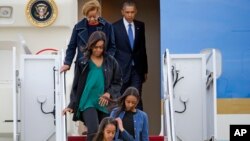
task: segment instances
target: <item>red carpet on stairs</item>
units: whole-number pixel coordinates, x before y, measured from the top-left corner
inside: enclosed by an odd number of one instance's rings
[[[68,141],[86,141],[86,136],[68,136]],[[149,139],[150,137],[150,141],[164,141],[164,137],[162,136],[150,136]]]

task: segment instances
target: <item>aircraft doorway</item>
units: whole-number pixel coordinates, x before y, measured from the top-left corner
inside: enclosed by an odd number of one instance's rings
[[[160,93],[161,89],[160,82],[160,28],[160,1],[145,0],[141,1],[140,0],[136,0],[137,7],[138,11],[136,18],[137,19],[145,23],[146,41],[147,54],[148,58],[148,79],[145,84],[144,82],[142,96],[143,94],[144,111],[148,113],[149,118],[150,134],[153,135],[159,135],[161,128],[160,115],[161,117],[161,106]],[[107,20],[112,23],[120,19],[121,17],[121,7],[124,0],[100,0],[102,7],[102,16]],[[78,20],[82,19],[81,7],[87,0],[78,0]]]

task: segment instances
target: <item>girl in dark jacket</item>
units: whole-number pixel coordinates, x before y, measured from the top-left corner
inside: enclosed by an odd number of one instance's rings
[[[101,31],[94,31],[91,35],[88,41],[87,46],[87,50],[81,59],[77,63],[72,89],[70,97],[70,102],[67,108],[63,109],[63,115],[67,112],[74,113],[73,120],[75,121],[79,120],[83,120],[88,129],[87,138],[88,141],[92,141],[93,138],[98,129],[99,122],[105,117],[109,115],[107,108],[108,103],[109,105],[109,99],[115,99],[120,96],[120,89],[122,84],[121,73],[119,66],[115,59],[111,56],[105,53],[105,47],[106,38],[105,34]]]

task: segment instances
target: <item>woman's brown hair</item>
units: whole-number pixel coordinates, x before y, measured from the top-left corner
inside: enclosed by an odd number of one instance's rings
[[[87,45],[85,49],[86,49],[84,52],[84,56],[88,58],[89,58],[92,53],[92,51],[98,41],[102,41],[104,42],[104,46],[103,49],[104,47],[103,53],[105,53],[106,47],[106,36],[104,32],[100,31],[96,31],[92,33],[89,38],[88,41]]]

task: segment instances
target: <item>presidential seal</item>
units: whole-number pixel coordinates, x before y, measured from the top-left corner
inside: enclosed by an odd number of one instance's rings
[[[29,1],[26,6],[26,16],[29,22],[35,26],[40,27],[45,27],[50,25],[56,20],[58,12],[57,7],[54,1],[55,0],[29,0]]]

